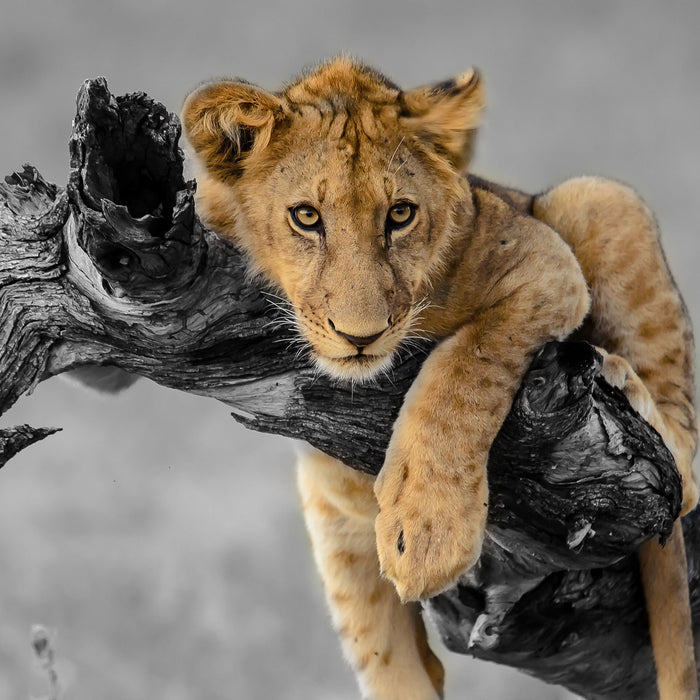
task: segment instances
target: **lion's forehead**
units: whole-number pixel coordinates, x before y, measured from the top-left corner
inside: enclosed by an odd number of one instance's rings
[[[398,149],[406,145],[406,137],[398,130],[385,130],[371,138],[357,120],[344,116],[336,115],[332,121],[317,128],[308,127],[302,123],[290,131],[286,150],[309,163],[315,163],[324,168],[352,169],[366,173],[373,172],[382,172]],[[404,147],[403,151],[409,150]]]
[[[315,131],[317,138],[342,139],[357,141],[361,139],[382,140],[401,131],[398,105],[377,104],[339,95],[331,100],[324,100],[318,103],[304,105],[294,109],[290,123],[291,128]]]
[[[386,204],[414,189],[419,189],[423,180],[421,163],[414,156],[405,137],[399,132],[386,132],[381,139],[368,138],[364,132],[360,134],[356,126],[345,125],[342,129],[335,124],[336,131],[299,128],[288,140],[285,150],[279,154],[274,170],[275,189],[280,192],[287,191],[290,197],[309,200],[322,204],[333,202],[364,202],[368,204]]]

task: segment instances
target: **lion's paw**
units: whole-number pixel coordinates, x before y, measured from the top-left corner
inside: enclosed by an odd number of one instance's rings
[[[605,380],[622,391],[633,409],[659,432],[666,445],[672,452],[682,479],[683,493],[680,515],[684,516],[696,507],[700,493],[692,471],[692,457],[684,458],[685,454],[678,449],[674,435],[670,432],[657,408],[649,391],[627,360],[617,355],[609,353],[601,348],[597,348],[598,352],[603,355],[604,361],[602,369],[602,375]]]
[[[470,497],[458,484],[446,482],[439,473],[433,471],[429,480],[418,470],[411,470],[408,464],[385,466],[375,488],[380,508],[375,524],[378,554],[382,573],[393,582],[402,601],[410,601],[428,598],[439,593],[452,585],[461,574],[475,563],[480,555],[487,510],[487,494],[481,494],[478,498]]]
[[[602,376],[608,383],[622,391],[633,409],[646,421],[652,421],[655,417],[655,406],[650,393],[627,360],[620,356],[610,353],[600,348],[596,348],[603,356]]]

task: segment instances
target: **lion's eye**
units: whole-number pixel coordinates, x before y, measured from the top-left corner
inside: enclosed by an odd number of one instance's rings
[[[412,221],[415,215],[416,209],[415,205],[407,202],[401,202],[392,206],[389,210],[387,218],[387,226],[391,229],[396,229],[405,227]]]
[[[315,208],[308,205],[300,205],[290,209],[291,216],[295,224],[304,230],[314,230],[318,229],[321,223],[321,218],[319,213]]]

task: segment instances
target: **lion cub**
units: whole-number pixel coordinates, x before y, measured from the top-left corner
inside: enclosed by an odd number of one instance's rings
[[[405,336],[418,332],[442,339],[410,389],[396,423],[384,465],[377,481],[317,452],[302,458],[298,474],[305,516],[334,621],[365,696],[379,700],[425,700],[443,697],[443,668],[428,645],[417,601],[445,590],[478,559],[488,510],[487,455],[534,352],[549,340],[566,338],[586,320],[586,337],[609,352],[605,371],[662,434],[675,456],[684,481],[684,513],[693,508],[699,495],[690,469],[696,441],[690,331],[681,300],[665,264],[653,218],[639,198],[625,186],[597,178],[573,179],[534,199],[464,175],[484,100],[482,81],[475,71],[439,84],[404,91],[374,71],[343,57],[329,62],[274,95],[239,80],[205,85],[189,96],[182,111],[185,132],[204,168],[199,183],[200,210],[211,227],[236,241],[248,253],[251,264],[284,294],[294,310],[298,329],[320,369],[344,380],[363,381],[389,368]],[[691,698],[696,690],[682,540],[678,526],[670,548],[646,544],[641,559],[661,696],[665,700]]]

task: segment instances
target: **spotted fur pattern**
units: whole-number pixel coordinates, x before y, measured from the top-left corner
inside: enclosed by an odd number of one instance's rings
[[[373,70],[342,57],[324,65],[275,94],[236,80],[207,84],[189,96],[182,115],[187,136],[203,167],[199,182],[200,208],[209,224],[248,252],[252,271],[265,275],[290,305],[291,320],[321,370],[346,381],[366,381],[390,368],[400,344],[418,335],[442,340],[421,369],[400,410],[380,476],[374,481],[317,452],[302,457],[298,476],[306,520],[334,622],[365,697],[380,700],[435,700],[443,695],[443,670],[428,645],[417,601],[443,591],[478,559],[489,500],[486,470],[487,454],[534,352],[546,342],[578,332],[607,351],[605,371],[661,433],[675,456],[684,481],[684,512],[694,507],[698,492],[690,467],[696,440],[692,390],[692,340],[683,305],[665,264],[653,218],[634,191],[597,177],[571,180],[535,198],[464,175],[484,99],[482,82],[475,70],[435,85],[404,91]],[[670,549],[648,544],[640,557],[663,700],[692,697],[692,646],[687,653],[688,608],[681,539],[677,534]],[[673,619],[671,635],[657,621]],[[650,573],[661,562],[667,574]]]

